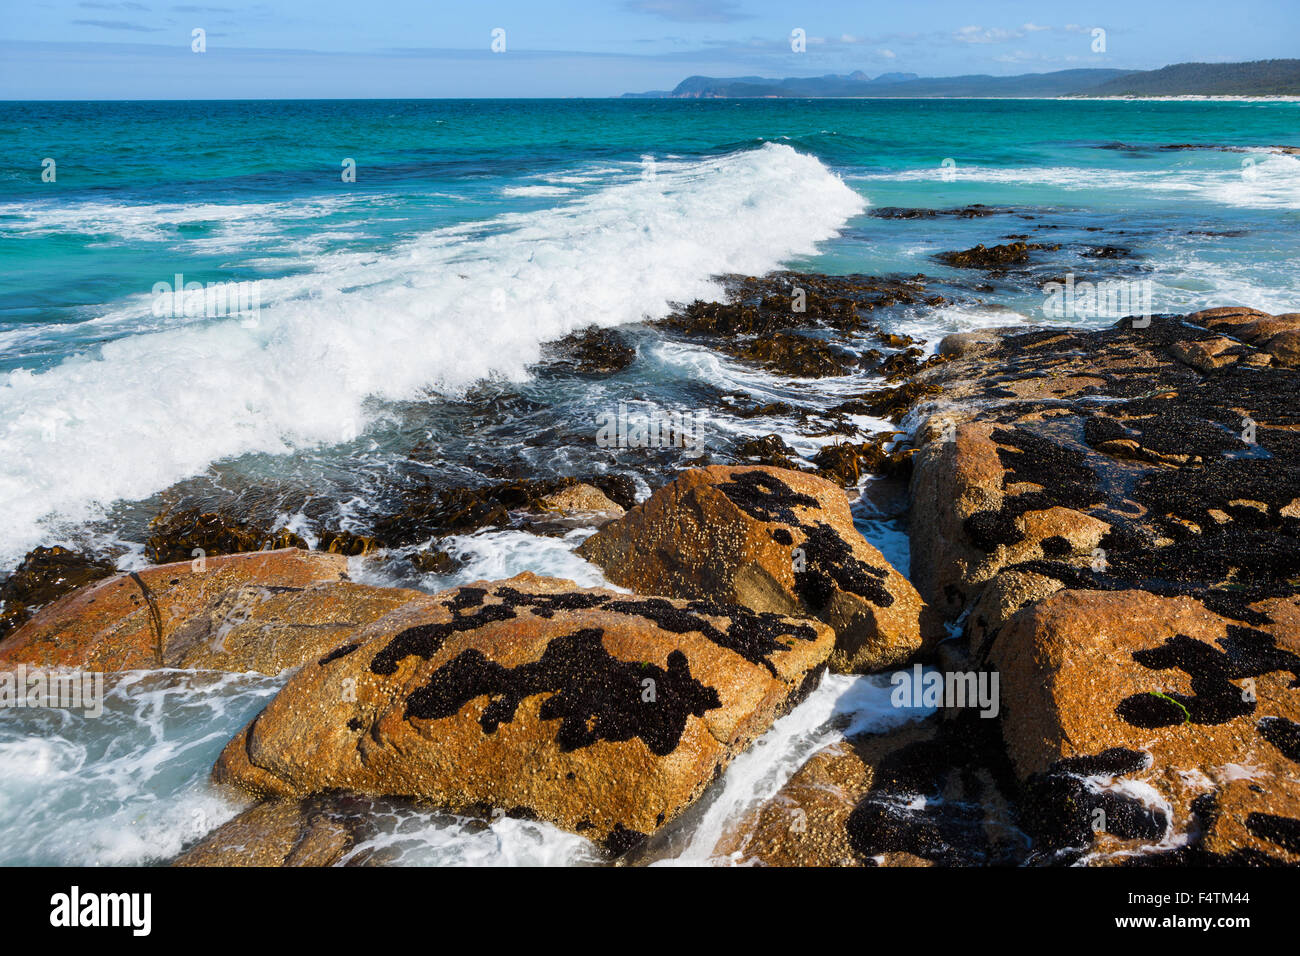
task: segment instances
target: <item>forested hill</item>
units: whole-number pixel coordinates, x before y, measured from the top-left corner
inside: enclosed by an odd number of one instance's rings
[[[1238,63],[1183,63],[1148,71],[1127,71],[1111,69],[1077,69],[1010,76],[974,75],[926,78],[907,73],[888,73],[873,78],[860,71],[845,75],[772,79],[753,76],[726,78],[690,76],[671,91],[655,91],[624,96],[642,98],[884,97],[1044,97],[1073,96],[1276,95],[1300,95],[1300,59],[1283,59]]]

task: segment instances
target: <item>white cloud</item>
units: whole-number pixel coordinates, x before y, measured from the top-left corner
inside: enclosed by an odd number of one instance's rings
[[[958,42],[973,43],[999,43],[1021,38],[1024,34],[1019,31],[1009,31],[998,27],[986,28],[978,26],[964,26],[957,31],[953,35]]]

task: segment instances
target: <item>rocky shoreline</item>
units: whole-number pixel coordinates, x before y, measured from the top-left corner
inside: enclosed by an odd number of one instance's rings
[[[0,590],[8,634],[0,639],[0,665],[116,671],[170,667],[293,674],[271,703],[222,750],[213,778],[254,805],[183,852],[180,865],[322,865],[340,861],[356,843],[375,800],[412,799],[464,815],[538,818],[596,841],[616,860],[674,824],[745,749],[802,699],[825,673],[908,673],[920,663],[946,687],[994,674],[998,706],[983,710],[941,695],[935,716],[826,747],[721,838],[717,859],[777,865],[1300,864],[1300,318],[1233,307],[1119,323],[1101,331],[1013,328],[947,336],[931,357],[913,341],[872,329],[876,305],[941,302],[925,280],[783,275],[742,281],[732,303],[693,303],[662,325],[767,370],[812,377],[874,371],[887,386],[814,413],[839,440],[802,467],[775,434],[741,448],[741,463],[682,462],[640,502],[626,474],[544,481],[512,478],[478,488],[429,490],[368,535],[332,533],[312,551],[295,535],[196,510],[161,516],[147,550],[155,565],[129,574],[62,549],[38,549]],[[448,533],[509,524],[543,534],[584,525],[599,529],[578,548],[619,591],[528,574],[430,593],[350,581],[348,560]],[[865,474],[885,475],[909,497],[911,568],[896,568],[855,529],[849,501]],[[616,332],[591,332],[557,344],[552,361],[571,374],[609,374],[636,356]],[[1048,247],[1019,243],[950,254],[961,267],[1005,269]],[[851,415],[888,417],[898,428],[858,441]],[[844,338],[877,333],[881,348],[855,354]],[[432,546],[410,561],[451,561]],[[796,282],[805,309],[789,308]]]

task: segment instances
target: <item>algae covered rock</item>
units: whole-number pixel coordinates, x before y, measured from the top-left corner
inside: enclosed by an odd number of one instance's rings
[[[1214,613],[1192,597],[1164,598],[1142,591],[1066,590],[1050,596],[1015,615],[995,638],[988,656],[1002,676],[1002,726],[1009,757],[1026,786],[1031,824],[1046,847],[1116,853],[1132,851],[1127,841],[1173,846],[1194,838],[1217,820],[1204,851],[1242,861],[1299,862],[1300,743],[1300,597],[1257,605],[1258,624],[1253,626]]]
[[[548,821],[622,851],[678,816],[734,757],[809,690],[833,648],[833,635],[826,626],[709,602],[637,597],[525,573],[503,582],[484,582],[413,600],[391,615],[360,628],[349,643],[304,666],[222,753],[213,776],[260,796],[297,797],[333,790],[418,797],[453,811],[481,812],[491,807]]]
[[[813,475],[762,466],[716,466],[688,471],[583,543],[578,552],[602,568],[613,583],[652,593],[738,604],[759,611],[815,618],[830,624],[838,637],[831,667],[844,671],[873,671],[910,659],[933,632],[918,593],[854,527],[846,495],[838,486]]]
[[[114,573],[114,568],[111,564],[60,546],[36,548],[28,554],[0,588],[0,602],[4,602],[0,614],[0,639],[30,618],[36,610],[72,590]]]

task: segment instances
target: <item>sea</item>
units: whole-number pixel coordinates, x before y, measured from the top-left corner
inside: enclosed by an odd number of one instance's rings
[[[821,408],[884,386],[877,374],[794,380],[742,362],[656,323],[687,302],[724,299],[736,278],[780,270],[924,278],[943,304],[896,304],[871,313],[881,328],[934,346],[948,332],[1017,325],[1109,326],[1105,309],[1055,308],[1051,282],[1130,283],[1159,314],[1238,304],[1283,314],[1300,308],[1300,103],[1283,101],[1010,100],[525,100],[0,102],[0,576],[37,546],[64,545],[104,556],[125,571],[142,565],[150,520],[170,508],[223,508],[315,541],[327,529],[368,533],[416,489],[486,484],[503,476],[629,475],[642,498],[690,460],[675,452],[629,455],[595,441],[600,421],[623,406],[646,416],[691,415],[712,462],[732,462],[742,441],[777,433],[806,460],[835,438],[797,414],[730,414],[736,403]],[[162,670],[109,676],[103,713],[0,708],[0,864],[148,864],[164,862],[243,807],[206,777],[220,748],[281,687],[285,676]],[[926,713],[890,707],[888,676],[832,676],[739,759],[642,862],[721,864],[713,845],[755,803],[771,796],[813,751],[850,733],[878,732]],[[343,862],[397,864],[597,864],[603,857],[587,840],[532,820],[463,818],[412,805],[375,806],[373,834]],[[507,527],[433,541],[459,562],[452,573],[421,573],[392,553],[351,559],[354,579],[434,590],[528,570],[602,585],[603,575],[573,552],[589,529],[556,536]],[[592,376],[547,366],[547,344],[588,326],[617,327],[637,359],[614,375]],[[937,253],[1019,240],[1056,246],[1036,267],[994,277],[941,264]],[[859,529],[905,573],[909,562],[905,510],[866,493],[853,507]],[[892,427],[863,417],[864,434]]]

